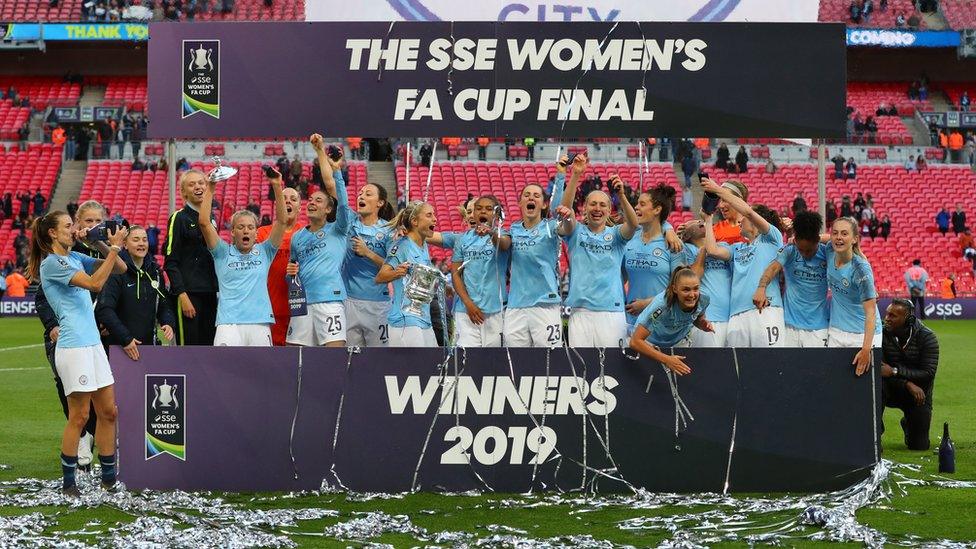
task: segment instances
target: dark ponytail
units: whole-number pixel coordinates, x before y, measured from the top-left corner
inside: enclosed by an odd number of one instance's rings
[[[653,206],[659,206],[661,209],[659,216],[659,220],[662,225],[667,219],[672,211],[674,210],[676,197],[676,192],[674,188],[664,183],[661,183],[645,192],[645,193],[651,201]]]
[[[48,213],[42,217],[36,218],[32,226],[31,232],[30,251],[27,270],[28,277],[31,281],[40,282],[40,264],[49,254],[53,252],[53,240],[48,232],[52,229],[56,229],[59,221],[62,216],[69,216],[65,211],[57,210]]]

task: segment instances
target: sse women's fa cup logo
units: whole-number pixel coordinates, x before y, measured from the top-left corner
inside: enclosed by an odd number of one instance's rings
[[[145,375],[145,459],[149,460],[161,454],[169,454],[177,459],[186,461],[186,445],[185,436],[186,376],[182,374],[168,374],[164,375]]]
[[[219,40],[183,40],[182,45],[182,99],[183,119],[199,112],[203,112],[219,120],[219,82],[220,71]]]

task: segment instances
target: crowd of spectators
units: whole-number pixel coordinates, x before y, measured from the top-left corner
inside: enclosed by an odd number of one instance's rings
[[[198,14],[211,13],[221,13],[226,14],[234,12],[235,0],[83,0],[81,18],[86,22],[100,22],[164,20],[171,21],[187,20],[192,21]],[[274,0],[263,0],[264,6],[269,8],[274,6]],[[57,0],[51,0],[56,4]]]

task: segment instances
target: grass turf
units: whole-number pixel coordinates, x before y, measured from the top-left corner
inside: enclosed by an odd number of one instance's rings
[[[563,505],[528,508],[506,508],[498,503],[509,496],[498,494],[474,497],[459,497],[420,493],[398,499],[351,501],[343,494],[330,494],[273,500],[274,494],[226,494],[226,500],[257,509],[318,507],[339,510],[340,517],[306,521],[285,530],[320,534],[325,526],[350,519],[353,512],[374,511],[408,515],[415,525],[434,531],[465,531],[487,536],[486,524],[500,524],[526,531],[528,537],[539,539],[565,535],[586,534],[618,544],[652,546],[669,537],[665,532],[621,530],[618,522],[634,517],[684,513],[689,510],[664,507],[645,511],[624,506],[607,507],[588,513],[571,513],[572,507]],[[0,441],[0,462],[11,467],[0,471],[0,482],[25,477],[52,479],[59,477],[57,449],[64,420],[55,394],[52,378],[40,341],[41,324],[35,318],[0,318]],[[938,333],[942,353],[936,385],[932,435],[934,448],[937,444],[942,421],[949,421],[957,452],[957,480],[976,480],[976,405],[972,404],[972,358],[976,353],[976,321],[932,321],[927,324]],[[894,496],[886,505],[865,508],[858,512],[859,521],[892,536],[911,534],[930,540],[946,539],[960,541],[976,541],[976,488],[907,487],[907,494]],[[102,528],[130,521],[134,518],[109,507],[79,509],[58,507],[24,508],[0,506],[0,517],[39,511],[56,517],[57,522],[50,532],[92,530],[91,521],[101,521]],[[884,457],[897,462],[920,466],[923,476],[937,472],[937,456],[932,452],[912,452],[904,449],[899,426],[900,412],[889,410],[885,413]],[[295,534],[291,538],[303,547],[346,547],[350,542],[310,535]],[[386,534],[370,541],[412,547],[419,541],[406,534]],[[98,538],[79,534],[76,539],[96,544]],[[828,543],[801,541],[797,545],[810,546]]]

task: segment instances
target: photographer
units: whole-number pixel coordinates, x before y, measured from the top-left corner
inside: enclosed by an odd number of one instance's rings
[[[61,323],[54,353],[57,373],[64,383],[63,388],[67,400],[68,416],[61,440],[62,489],[65,496],[78,497],[80,492],[76,485],[75,474],[79,459],[78,441],[88,422],[90,409],[93,405],[98,411],[98,428],[96,438],[102,470],[102,488],[113,491],[116,483],[115,466],[115,427],[116,409],[113,388],[114,381],[109,363],[99,340],[99,331],[94,317],[89,293],[100,293],[110,274],[124,272],[125,264],[118,258],[119,246],[126,236],[125,227],[102,227],[97,231],[79,227],[64,211],[56,211],[37,219],[33,226],[29,267],[30,279],[41,282],[47,290],[50,307]],[[70,250],[76,242],[87,240],[106,257],[103,261]]]
[[[900,422],[904,435],[905,445],[912,450],[926,450],[930,447],[929,436],[933,402],[933,386],[939,359],[939,345],[935,334],[916,317],[912,301],[896,298],[887,308],[883,323],[883,338],[882,342],[883,360],[881,367],[883,382],[882,391],[884,406],[901,409],[904,415]]]
[[[131,226],[124,245],[127,253],[122,255],[127,267],[126,273],[112,275],[99,295],[95,311],[97,321],[106,327],[109,333],[103,340],[109,344],[120,345],[131,360],[139,360],[138,345],[159,345],[156,327],[158,321],[166,340],[173,341],[175,318],[169,304],[160,267],[152,260],[146,260],[149,249],[148,239],[145,229],[139,226]]]

